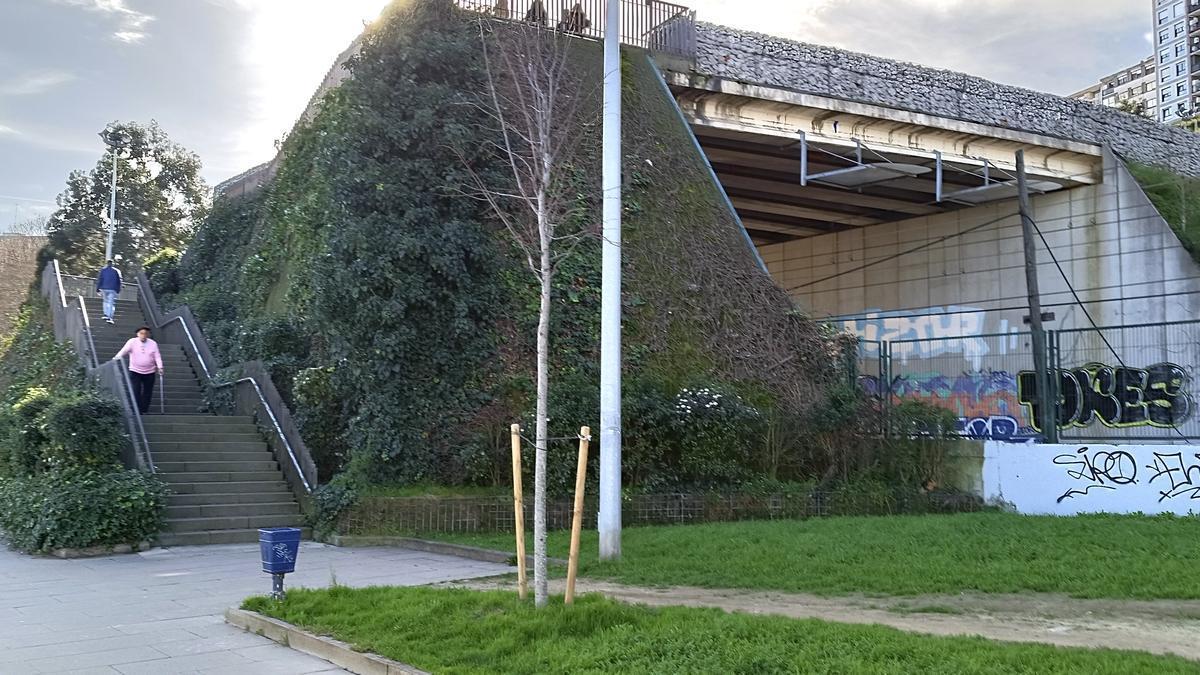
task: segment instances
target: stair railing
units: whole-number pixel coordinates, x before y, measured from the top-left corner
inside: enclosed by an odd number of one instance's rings
[[[194,332],[191,325],[195,320],[187,306],[178,307],[174,316],[162,318],[152,289],[143,271],[135,276],[139,299],[148,318],[160,328],[165,328],[174,323],[178,323],[189,347],[210,386],[214,389],[233,387],[240,384],[250,384],[255,392],[259,409],[265,413],[285,451],[306,496],[312,494],[316,483],[316,467],[290,419],[290,415],[266,373],[259,377],[251,375],[229,382],[213,383],[213,369],[209,363],[211,353],[198,325]],[[264,387],[268,388],[276,402],[273,406],[264,393]],[[286,419],[286,425],[293,430],[291,434],[285,432],[281,417]],[[256,364],[242,364],[243,370],[256,368]]]
[[[122,460],[126,467],[138,468],[151,473],[155,472],[148,442],[136,405],[131,383],[124,362],[111,361],[101,364],[92,333],[83,295],[75,295],[77,302],[75,306],[68,304],[64,278],[73,279],[80,284],[85,278],[63,275],[58,260],[52,260],[43,271],[41,290],[48,300],[54,295],[58,302],[50,301],[55,337],[59,341],[70,341],[75,348],[81,366],[91,381],[96,383],[121,403],[125,423],[131,440],[133,457],[123,453]]]

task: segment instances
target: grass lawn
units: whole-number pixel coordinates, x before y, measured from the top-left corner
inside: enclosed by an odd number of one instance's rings
[[[783,673],[806,672],[863,673],[1157,673],[1196,673],[1200,665],[1182,659],[1131,652],[1058,648],[1049,646],[995,642],[979,638],[922,636],[888,628],[726,613],[717,610],[689,608],[650,608],[622,604],[592,595],[581,597],[572,609],[558,602],[541,611],[517,600],[514,593],[444,589],[379,587],[362,589],[336,588],[321,590],[292,590],[283,604],[262,597],[249,599],[243,606],[352,644],[359,649],[381,654],[436,673]]]
[[[995,513],[878,517],[848,517],[628,528],[623,533],[623,559],[615,563],[598,562],[596,532],[584,531],[581,549],[581,575],[636,585],[684,585],[717,588],[767,589],[822,594],[908,595],[974,592],[993,593],[1048,592],[1083,598],[1153,599],[1200,599],[1200,578],[1194,573],[1200,561],[1200,518],[1124,516],[1033,517]],[[440,539],[502,550],[515,550],[511,535],[437,535]],[[566,558],[569,533],[555,531],[549,537],[550,556]]]

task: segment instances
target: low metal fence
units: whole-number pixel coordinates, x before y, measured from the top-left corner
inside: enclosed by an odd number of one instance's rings
[[[696,33],[695,12],[687,7],[658,0],[621,0],[620,41],[624,44],[691,59],[696,57]],[[527,23],[598,41],[604,37],[606,0],[456,0],[458,7],[501,20]]]
[[[839,515],[888,515],[904,513],[972,512],[984,508],[979,498],[959,493],[866,494],[847,490],[839,492],[812,491],[770,495],[677,493],[636,495],[626,497],[622,506],[622,523],[631,526],[783,519],[800,519]],[[424,533],[475,533],[512,532],[515,528],[515,512],[511,496],[491,497],[365,497],[338,517],[337,532],[347,535],[418,535]],[[553,530],[567,529],[572,525],[573,501],[565,499],[547,499],[547,528]],[[585,498],[583,521],[584,528],[595,529],[598,504],[594,497]],[[532,499],[528,495],[525,507],[526,530],[532,531]]]

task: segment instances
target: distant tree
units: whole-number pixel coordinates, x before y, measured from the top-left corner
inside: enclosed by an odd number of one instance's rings
[[[1147,111],[1145,100],[1139,100],[1125,99],[1118,102],[1116,108],[1121,111],[1132,115],[1145,116]]]
[[[113,252],[127,260],[141,260],[163,248],[183,248],[208,207],[208,189],[199,175],[201,164],[197,155],[172,141],[156,122],[146,125],[130,122],[115,122],[107,126],[117,140],[117,226],[114,235]],[[66,187],[57,200],[58,208],[50,217],[47,228],[49,238],[48,254],[58,258],[66,270],[77,273],[95,269],[103,264],[112,174],[114,148],[109,148],[91,171],[74,170],[68,178]]]

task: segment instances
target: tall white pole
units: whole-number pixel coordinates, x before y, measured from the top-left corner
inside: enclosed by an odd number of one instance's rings
[[[105,254],[105,261],[112,260],[113,256],[113,251],[112,253],[114,232],[116,224],[115,216],[118,166],[117,159],[117,152],[115,147],[110,146],[110,150],[113,155],[112,180],[110,198],[109,222],[107,232]]]
[[[600,471],[598,528],[599,532],[599,555],[602,560],[618,559],[621,554],[621,100],[620,35],[620,0],[607,0],[604,55],[603,136],[603,211],[600,407]]]

